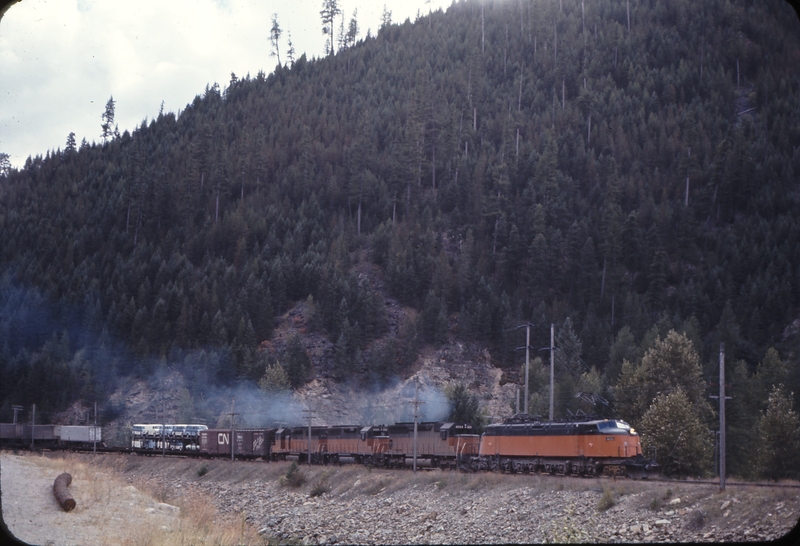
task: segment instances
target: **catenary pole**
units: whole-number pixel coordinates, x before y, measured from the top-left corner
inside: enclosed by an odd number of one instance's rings
[[[550,348],[550,390],[549,413],[549,419],[552,423],[554,416],[554,325],[555,324],[551,323]]]
[[[524,403],[524,413],[528,414],[529,386],[529,359],[530,337],[530,322],[526,326],[526,349],[525,347],[526,355],[525,376]]]
[[[719,446],[720,464],[720,491],[725,491],[726,459],[725,460],[726,444],[726,435],[725,431],[726,427],[725,416],[725,364],[724,343],[720,343],[720,364],[719,393],[720,415],[720,442]]]

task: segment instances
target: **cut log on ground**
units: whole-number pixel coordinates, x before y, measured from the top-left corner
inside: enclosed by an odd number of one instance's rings
[[[68,473],[63,473],[56,478],[53,486],[54,494],[58,502],[64,511],[69,511],[75,508],[76,502],[70,494],[67,488],[70,484],[72,480],[72,476]]]

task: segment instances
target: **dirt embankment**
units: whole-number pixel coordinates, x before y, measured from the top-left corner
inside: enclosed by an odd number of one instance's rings
[[[289,463],[239,462],[132,456],[71,456],[64,458],[2,455],[2,501],[7,525],[22,538],[41,544],[176,543],[177,535],[192,526],[202,534],[184,543],[195,543],[214,528],[228,526],[231,543],[217,538],[214,543],[251,544],[282,542],[312,544],[391,544],[581,542],[672,542],[765,541],[785,536],[799,523],[800,505],[798,490],[731,486],[721,494],[716,486],[601,479],[581,479],[483,473],[384,471],[354,465],[339,467],[299,467],[305,482],[296,488],[280,485]],[[69,513],[61,512],[52,495],[52,481],[61,470],[74,472],[73,492],[79,508]],[[86,502],[92,472],[119,486],[89,495],[93,500]],[[191,518],[200,502],[205,508],[203,519]],[[146,538],[140,530],[150,529]]]

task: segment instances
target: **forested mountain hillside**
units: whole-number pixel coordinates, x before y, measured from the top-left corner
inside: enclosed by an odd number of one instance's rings
[[[696,354],[701,399],[716,388],[719,346],[724,342],[733,393],[731,425],[745,431],[758,420],[774,384],[800,391],[798,328],[800,313],[800,24],[787,4],[777,1],[464,1],[415,21],[386,25],[376,34],[317,61],[301,57],[267,75],[237,77],[209,86],[179,113],[166,112],[100,144],[71,142],[0,176],[0,352],[2,421],[9,420],[11,404],[36,404],[46,412],[61,409],[78,398],[103,402],[122,374],[146,376],[160,366],[181,367],[196,385],[259,380],[267,364],[280,361],[295,388],[325,368],[303,352],[302,336],[280,354],[257,350],[272,334],[278,317],[300,300],[313,312],[308,326],[333,344],[333,361],[325,371],[337,380],[379,382],[408,372],[421,348],[454,339],[487,345],[496,365],[517,373],[526,334],[514,327],[531,321],[531,347],[549,347],[551,322],[558,332],[559,416],[565,416],[575,390],[601,392],[620,409],[650,361],[645,357],[674,329]],[[390,328],[384,298],[390,297],[413,311],[400,327]],[[374,264],[381,283],[355,271],[363,262]],[[533,386],[532,408],[546,407],[541,383]]]

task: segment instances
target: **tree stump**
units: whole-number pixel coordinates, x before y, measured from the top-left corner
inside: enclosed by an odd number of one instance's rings
[[[72,476],[68,473],[63,473],[56,478],[53,486],[54,494],[58,502],[64,511],[69,511],[75,508],[76,502],[72,497],[67,489],[67,487],[71,484]]]

